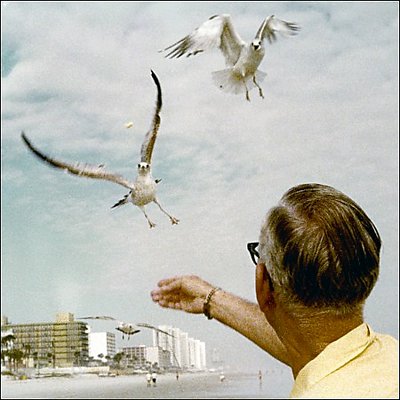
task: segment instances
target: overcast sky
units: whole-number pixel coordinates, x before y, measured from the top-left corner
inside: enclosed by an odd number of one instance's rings
[[[73,312],[74,316],[104,314],[126,321],[174,325],[206,343],[208,349],[219,347],[223,359],[230,365],[251,365],[256,369],[280,365],[247,340],[217,322],[201,316],[162,309],[151,301],[150,292],[160,279],[180,274],[194,274],[254,302],[254,268],[246,249],[247,242],[257,240],[264,215],[289,187],[309,181],[331,185],[353,198],[374,221],[383,239],[380,278],[366,306],[365,317],[374,329],[398,337],[398,66],[398,2],[140,2],[66,3],[2,2],[2,132],[1,155],[2,179],[1,203],[2,247],[2,312],[14,323],[54,321],[57,311]],[[298,36],[279,38],[272,46],[266,41],[266,55],[259,68],[268,74],[262,84],[265,100],[254,89],[249,103],[243,95],[226,94],[213,85],[210,72],[226,68],[219,50],[189,58],[167,59],[157,51],[184,37],[213,14],[229,13],[242,40],[251,40],[268,14],[301,25]],[[159,77],[163,93],[162,122],[153,155],[152,176],[163,179],[157,188],[161,205],[182,222],[173,226],[154,204],[146,208],[157,228],[150,230],[141,211],[130,204],[112,211],[110,207],[127,193],[123,187],[109,182],[78,178],[46,166],[27,151],[20,138],[21,129],[44,153],[68,162],[104,163],[109,170],[134,180],[142,140],[150,125],[157,91],[149,73],[152,68]],[[151,344],[149,334],[140,333],[129,344]],[[113,330],[112,323],[92,324],[93,330]],[[124,127],[127,121],[134,121],[131,130]]]

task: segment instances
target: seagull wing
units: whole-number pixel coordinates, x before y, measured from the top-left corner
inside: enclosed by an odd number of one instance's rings
[[[136,325],[139,327],[143,327],[151,329],[161,333],[165,334],[169,336],[174,337],[174,336],[165,331],[158,328],[149,324],[145,323],[137,323]]]
[[[214,15],[188,35],[179,41],[167,47],[164,51],[169,50],[169,53],[165,56],[168,58],[178,58],[185,54],[187,57],[213,48],[219,48],[222,52],[228,65],[234,65],[237,61],[240,55],[241,50],[245,43],[236,31],[232,23],[230,15],[226,14]]]
[[[51,158],[44,154],[34,147],[22,131],[21,136],[27,147],[39,158],[43,161],[56,168],[62,169],[72,174],[79,176],[96,179],[101,179],[111,181],[121,185],[131,190],[134,190],[134,184],[126,180],[122,177],[108,172],[104,170],[102,166],[94,166],[87,164],[83,164],[77,163],[74,165],[70,164]]]
[[[151,126],[148,132],[146,133],[144,141],[141,147],[141,161],[146,163],[151,164],[151,159],[154,146],[159,128],[161,121],[160,115],[159,114],[161,110],[162,104],[162,97],[161,86],[158,78],[155,73],[151,69],[151,74],[154,81],[157,87],[157,94],[156,107]]]
[[[284,36],[291,36],[297,34],[300,29],[298,25],[294,23],[288,22],[278,19],[272,15],[268,17],[264,20],[257,33],[255,37],[261,40],[267,38],[270,43],[274,42],[277,38],[276,33],[277,32]]]
[[[91,319],[108,320],[116,320],[115,318],[108,316],[89,316],[85,317],[81,317],[76,319]]]

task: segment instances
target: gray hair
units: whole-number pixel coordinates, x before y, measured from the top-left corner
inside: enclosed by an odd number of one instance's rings
[[[289,189],[283,196],[278,205],[269,211],[261,228],[259,251],[261,261],[265,263],[273,284],[274,289],[286,305],[301,306],[317,309],[331,311],[339,315],[351,312],[363,305],[377,281],[379,270],[379,256],[381,245],[381,239],[375,226],[362,209],[350,198],[332,187],[318,184],[304,184]]]

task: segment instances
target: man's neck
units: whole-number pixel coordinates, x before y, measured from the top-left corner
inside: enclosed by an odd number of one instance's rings
[[[307,310],[300,313],[293,314],[283,310],[277,310],[276,318],[274,326],[277,333],[288,352],[294,377],[296,377],[299,372],[307,363],[313,359],[324,350],[326,346],[343,336],[363,323],[362,311],[344,316],[337,316],[330,313],[311,310]]]

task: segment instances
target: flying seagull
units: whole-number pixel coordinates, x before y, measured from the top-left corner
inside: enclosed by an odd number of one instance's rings
[[[149,224],[152,229],[155,225],[149,218],[144,207],[149,203],[153,202],[158,205],[161,211],[169,217],[172,224],[178,224],[179,220],[169,214],[160,204],[156,196],[156,186],[162,179],[154,179],[151,174],[151,161],[153,150],[161,120],[159,115],[162,105],[161,87],[158,79],[155,73],[151,70],[151,75],[157,87],[157,98],[155,111],[149,131],[146,134],[141,147],[141,159],[137,167],[137,176],[135,182],[131,182],[120,176],[106,171],[103,164],[96,166],[80,163],[70,164],[50,157],[44,154],[34,147],[23,131],[21,134],[23,141],[32,152],[43,161],[52,166],[64,170],[69,173],[82,177],[106,180],[119,184],[130,190],[129,193],[110,208],[114,208],[131,202],[141,209]]]
[[[124,321],[119,321],[117,326],[115,329],[123,333],[122,337],[124,340],[124,333],[129,337],[141,331],[139,328],[142,327],[153,330],[160,333],[170,336],[174,337],[174,336],[158,328],[147,323],[139,323],[135,324],[123,322]],[[108,316],[89,316],[85,317],[81,317],[76,319],[92,319],[103,320],[118,321],[114,317]]]
[[[178,58],[184,55],[188,57],[215,48],[219,48],[224,56],[226,64],[229,68],[212,72],[213,82],[223,91],[238,94],[245,91],[246,99],[250,102],[249,91],[255,87],[259,88],[259,95],[264,98],[263,92],[259,84],[267,74],[257,69],[264,57],[265,52],[264,43],[266,37],[271,44],[277,39],[276,32],[286,36],[295,35],[300,28],[296,24],[278,19],[273,15],[266,18],[261,25],[254,38],[249,44],[243,41],[233,26],[230,14],[214,15],[182,39],[160,51],[163,52],[168,51],[165,58]]]

